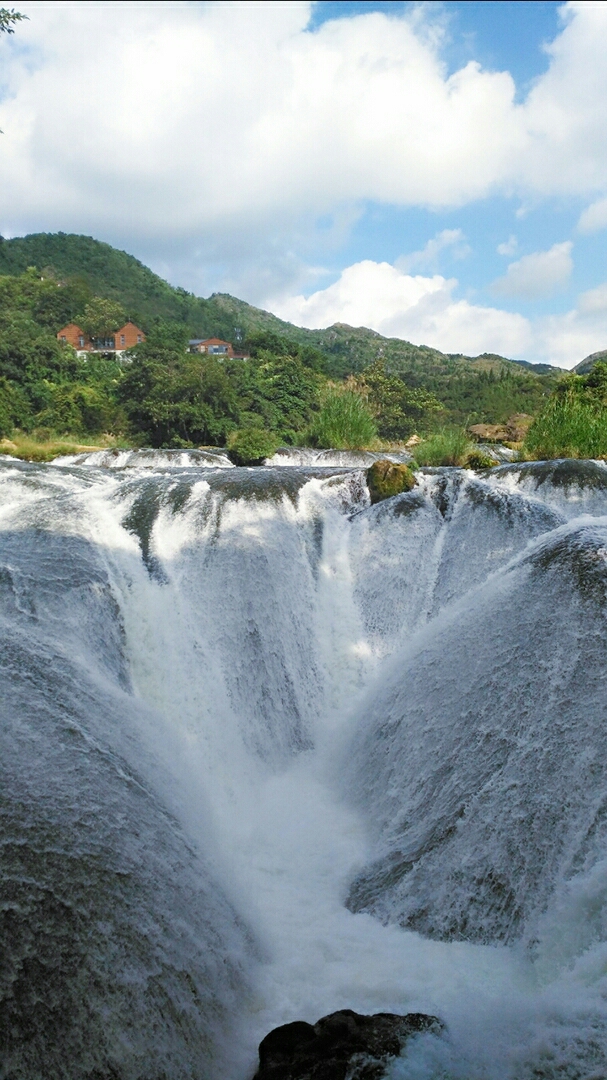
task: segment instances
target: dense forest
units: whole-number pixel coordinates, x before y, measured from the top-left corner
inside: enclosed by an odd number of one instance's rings
[[[60,233],[35,235],[0,242],[0,435],[8,437],[16,430],[43,435],[50,432],[89,437],[108,431],[141,445],[180,446],[236,443],[244,431],[266,437],[264,445],[307,442],[322,445],[340,438],[340,423],[358,423],[366,440],[403,441],[415,431],[428,432],[448,424],[500,423],[513,413],[538,413],[563,373],[559,370],[522,365],[491,354],[469,358],[385,337],[370,330],[339,325],[317,331],[301,329],[224,293],[203,299],[169,285],[135,258],[91,238]],[[148,339],[120,360],[109,354],[90,354],[83,359],[55,336],[68,321],[75,321],[90,333],[113,329],[128,317],[145,331]],[[214,336],[229,340],[251,357],[247,361],[188,353],[188,339]]]

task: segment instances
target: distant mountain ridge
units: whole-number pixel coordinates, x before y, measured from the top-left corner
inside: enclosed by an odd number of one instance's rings
[[[216,293],[205,299],[170,285],[133,256],[91,237],[59,232],[31,234],[22,238],[4,239],[0,242],[0,274],[17,275],[34,265],[41,271],[51,267],[58,278],[82,278],[95,294],[121,303],[132,320],[147,330],[156,318],[170,319],[186,325],[192,337],[204,338],[215,336],[237,343],[253,332],[271,332],[323,350],[329,360],[328,374],[336,378],[359,372],[379,357],[392,369],[421,377],[482,374],[487,372],[521,374],[521,368],[537,376],[559,375],[562,370],[548,365],[534,365],[489,353],[474,357],[457,354],[447,354],[428,346],[417,346],[399,338],[387,338],[365,327],[353,327],[338,323],[326,329],[312,330],[296,326],[228,294]]]
[[[592,368],[598,361],[607,362],[607,350],[601,350],[588,355],[577,365],[573,369],[573,373],[580,375],[588,374]]]

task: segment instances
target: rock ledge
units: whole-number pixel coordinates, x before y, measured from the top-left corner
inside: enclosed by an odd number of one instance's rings
[[[391,1058],[399,1055],[408,1039],[415,1034],[425,1033],[442,1034],[444,1024],[437,1017],[416,1013],[405,1015],[386,1013],[363,1015],[347,1009],[324,1016],[314,1026],[300,1020],[274,1029],[261,1042],[259,1048],[260,1066],[253,1080],[380,1080]]]

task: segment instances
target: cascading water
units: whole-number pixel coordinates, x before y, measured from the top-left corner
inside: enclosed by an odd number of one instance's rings
[[[607,1073],[607,789],[605,731],[607,469],[598,462],[508,465],[481,475],[455,470],[426,470],[414,491],[370,508],[362,461],[282,464],[237,470],[216,454],[141,453],[38,466],[0,458],[0,544],[2,904],[2,1078],[247,1080],[254,1072],[257,1042],[275,1025],[299,1018],[312,1022],[335,1009],[434,1013],[446,1020],[447,1036],[420,1035],[391,1069],[392,1078],[596,1078]]]

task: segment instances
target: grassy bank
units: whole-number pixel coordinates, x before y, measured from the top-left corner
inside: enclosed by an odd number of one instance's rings
[[[599,361],[586,376],[571,375],[563,379],[530,428],[524,443],[523,454],[528,459],[580,458],[607,459],[607,364]]]
[[[85,443],[70,435],[51,433],[38,434],[32,433],[28,434],[17,431],[12,433],[10,438],[0,438],[0,454],[7,455],[24,460],[36,462],[50,462],[57,457],[101,450],[115,447],[130,448],[130,444],[124,440],[110,434],[105,434],[98,437],[94,443]]]

